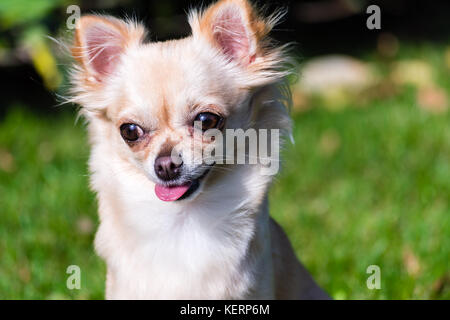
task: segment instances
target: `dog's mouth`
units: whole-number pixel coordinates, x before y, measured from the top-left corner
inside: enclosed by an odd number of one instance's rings
[[[158,198],[163,201],[174,201],[186,199],[196,192],[200,186],[202,181],[206,176],[209,172],[211,168],[208,168],[202,175],[197,178],[182,184],[176,185],[164,186],[166,185],[156,184],[155,187],[155,193]]]

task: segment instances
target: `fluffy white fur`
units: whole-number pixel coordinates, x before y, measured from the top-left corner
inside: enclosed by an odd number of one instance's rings
[[[73,87],[73,100],[82,106],[82,113],[87,119],[92,150],[90,159],[91,185],[98,197],[100,224],[95,243],[96,249],[107,265],[106,297],[110,299],[265,299],[327,298],[296,259],[285,234],[268,215],[267,193],[272,177],[261,174],[259,165],[216,165],[202,183],[200,190],[189,199],[166,203],[156,197],[154,190],[157,179],[152,166],[160,149],[170,140],[177,142],[184,154],[188,154],[190,140],[183,121],[192,114],[192,107],[205,108],[213,105],[226,115],[226,128],[279,128],[285,137],[290,131],[290,121],[286,107],[289,97],[283,82],[287,72],[283,67],[288,60],[282,47],[273,46],[266,34],[274,24],[274,19],[262,19],[248,2],[243,0],[222,0],[202,12],[192,12],[189,17],[193,33],[185,39],[163,42],[145,42],[145,29],[138,24],[100,16],[84,16],[79,23],[73,53],[78,65],[72,75]],[[137,121],[156,133],[147,146],[136,150],[127,145],[120,136],[118,128],[123,119]],[[186,163],[190,170],[201,172],[202,168]]]

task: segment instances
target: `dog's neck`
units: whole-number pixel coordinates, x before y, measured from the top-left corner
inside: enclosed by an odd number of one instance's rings
[[[224,289],[209,292],[222,299],[228,294],[233,297],[248,294],[247,280],[253,277],[251,264],[258,263],[270,252],[270,243],[268,239],[268,214],[266,194],[268,181],[259,174],[255,166],[243,165],[227,173],[217,184],[209,185],[192,202],[164,203],[152,196],[153,187],[146,177],[142,177],[142,187],[131,194],[127,192],[130,183],[134,185],[139,181],[138,176],[123,175],[118,181],[109,181],[111,188],[98,190],[99,207],[101,223],[96,239],[97,252],[106,260],[110,276],[117,278],[128,278],[127,273],[140,273],[142,281],[151,283],[152,288],[165,287],[158,279],[166,279],[170,276],[174,292],[164,292],[165,296],[171,297],[175,292],[178,298],[184,298],[184,289],[180,288],[185,282],[181,277],[190,278],[195,284],[192,288],[196,288],[203,278],[212,277],[211,281]],[[232,294],[227,286],[232,277],[238,277],[242,287],[235,287]],[[145,286],[142,290],[133,291],[137,297],[149,295],[149,289],[157,298],[156,291]],[[98,170],[92,179],[100,179],[101,174]],[[111,275],[115,270],[120,270],[122,274]]]

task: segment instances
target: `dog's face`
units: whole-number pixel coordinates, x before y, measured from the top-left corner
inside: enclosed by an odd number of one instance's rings
[[[205,164],[209,153],[203,152],[218,142],[203,132],[210,129],[222,131],[226,128],[248,128],[252,121],[251,94],[258,88],[272,82],[277,74],[276,68],[281,52],[268,48],[266,36],[271,27],[270,21],[260,19],[246,0],[225,0],[217,3],[201,14],[194,13],[189,17],[193,35],[184,39],[164,42],[144,42],[145,31],[142,26],[108,17],[94,16],[83,16],[78,23],[73,54],[79,65],[74,77],[75,94],[90,122],[91,138],[93,142],[106,144],[109,151],[139,170],[155,183],[155,192],[159,199],[166,201],[193,199],[208,176],[214,163]]]

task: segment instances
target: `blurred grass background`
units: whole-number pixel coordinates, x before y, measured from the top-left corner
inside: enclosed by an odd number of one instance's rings
[[[450,299],[450,293],[450,131],[449,127],[450,59],[449,33],[441,32],[439,39],[403,37],[390,30],[369,35],[363,24],[351,37],[359,37],[358,32],[369,36],[359,47],[345,41],[339,46],[314,42],[293,32],[287,32],[280,38],[298,36],[302,74],[299,82],[293,85],[294,105],[292,110],[295,144],[285,147],[283,171],[276,179],[270,194],[271,213],[287,232],[298,255],[321,285],[336,299]],[[3,32],[0,38],[0,70],[12,83],[10,89],[4,91],[0,116],[0,299],[102,299],[104,295],[105,267],[94,251],[93,240],[98,221],[95,198],[88,186],[87,162],[89,151],[83,121],[75,122],[76,110],[70,106],[56,107],[55,88],[62,86],[64,65],[54,68],[59,58],[43,34],[57,34],[62,25],[67,1],[56,2],[36,1],[35,15],[23,18],[20,13],[26,3],[5,1],[0,6],[0,23]],[[162,18],[188,6],[167,1],[175,7],[161,5],[154,15],[152,27],[169,37],[177,34],[178,19],[171,24]],[[37,67],[32,52],[27,54],[27,38],[22,34],[39,34],[30,38],[43,43],[45,61],[54,67]],[[68,290],[66,268],[73,264],[81,266],[81,290]],[[368,265],[378,265],[381,269],[381,290],[369,290],[366,285]],[[99,4],[93,9],[106,8],[114,13],[131,6],[131,2],[111,1],[110,5]],[[284,24],[297,30],[296,6],[291,6],[294,13]],[[334,69],[350,81],[329,79]],[[298,22],[312,30],[325,27]],[[93,7],[81,2],[82,12]],[[356,21],[366,21],[363,13]],[[320,78],[319,86],[311,78]]]

